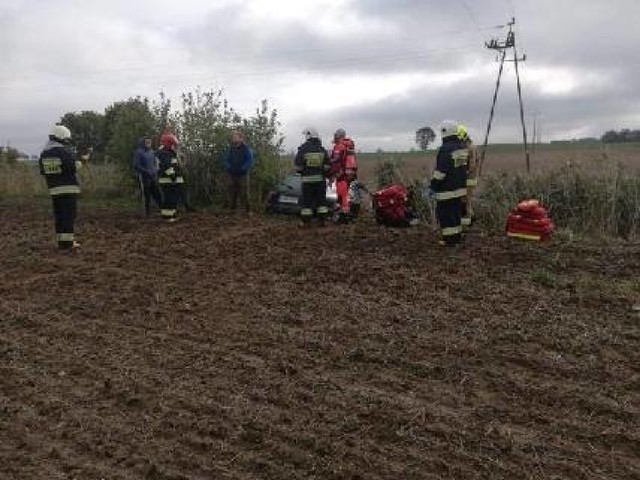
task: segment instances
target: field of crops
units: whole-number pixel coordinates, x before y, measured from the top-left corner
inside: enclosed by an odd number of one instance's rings
[[[0,239],[3,273],[0,291],[0,477],[4,480],[111,479],[342,479],[631,479],[640,477],[640,312],[640,244],[613,240],[604,243],[555,241],[545,245],[519,243],[473,231],[462,249],[442,252],[430,227],[387,231],[365,218],[355,225],[305,231],[286,219],[192,214],[173,226],[142,219],[132,209],[116,206],[81,206],[79,232],[84,247],[78,255],[59,254],[53,247],[49,205],[34,200],[0,201]]]

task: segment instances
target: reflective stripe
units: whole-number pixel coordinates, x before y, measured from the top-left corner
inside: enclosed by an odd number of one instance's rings
[[[318,207],[317,212],[320,214],[325,214],[329,213],[329,208],[325,206],[320,206],[322,207]]]
[[[471,226],[472,222],[472,219],[469,217],[463,217],[461,220],[462,225],[465,226]]]
[[[474,187],[478,186],[478,179],[476,178],[470,178],[472,179],[467,179],[466,184],[467,187]]]
[[[80,189],[78,185],[65,185],[63,186],[53,187],[49,189],[50,195],[55,196],[53,195],[72,194],[80,194]]]
[[[177,165],[178,164],[178,160],[175,158],[174,157],[171,161],[172,166],[173,165]]]
[[[325,152],[311,152],[304,155],[304,160],[305,164],[309,167],[320,167],[324,164],[325,156]]]
[[[468,164],[469,156],[469,152],[467,149],[455,150],[451,155],[454,162],[454,166],[457,168]]]
[[[433,173],[433,179],[438,180],[442,180],[446,178],[446,174],[437,170],[436,169]]]
[[[169,184],[173,183],[171,179],[166,177],[160,177],[158,181],[159,184]]]
[[[305,217],[309,216],[313,216],[313,210],[308,208],[304,208],[302,209],[301,210],[301,216],[305,216]]]
[[[62,162],[60,158],[54,157],[46,157],[41,160],[42,169],[45,175],[58,175],[62,173]]]
[[[58,234],[57,235],[57,241],[60,242],[73,242],[75,239],[74,233],[60,233]]]
[[[186,183],[185,182],[183,177],[177,177],[175,181],[175,183],[180,184]]]
[[[301,179],[302,183],[316,183],[324,181],[324,177],[321,175],[312,175],[308,176],[303,176]]]
[[[80,161],[75,161],[75,164],[76,170],[79,170],[83,167],[83,163]]]
[[[171,176],[175,174],[175,169],[173,168],[169,168],[164,171],[164,175],[167,176]]]
[[[525,234],[515,233],[508,232],[507,235],[509,237],[523,239],[528,240],[539,241],[543,238],[539,235],[529,235]]]
[[[461,225],[457,227],[455,227],[443,228],[441,232],[442,236],[451,236],[461,234],[463,230]]]
[[[171,217],[175,216],[177,211],[174,209],[161,209],[161,216],[166,217]]]
[[[464,189],[453,190],[455,191],[436,192],[436,199],[439,200],[446,200],[464,197],[468,194],[466,188],[462,188]]]

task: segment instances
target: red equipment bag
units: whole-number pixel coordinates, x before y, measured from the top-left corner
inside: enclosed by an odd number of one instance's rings
[[[403,185],[393,185],[373,194],[373,207],[377,223],[381,225],[402,227],[409,226],[412,218],[408,203],[409,195],[408,191]]]
[[[555,227],[548,215],[547,210],[536,200],[527,200],[519,203],[517,207],[511,211],[508,217],[506,230],[509,237],[538,241],[549,239],[554,234]]]

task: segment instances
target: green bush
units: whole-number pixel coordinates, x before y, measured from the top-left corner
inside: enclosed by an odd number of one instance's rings
[[[403,162],[401,160],[386,158],[379,162],[375,167],[374,174],[377,189],[382,189],[390,186],[394,184],[403,183],[404,177],[402,173]]]
[[[229,147],[231,135],[234,130],[239,130],[244,133],[247,144],[254,150],[256,163],[250,175],[250,198],[254,207],[262,206],[267,193],[283,175],[280,151],[283,140],[279,133],[279,126],[276,110],[270,110],[265,100],[252,116],[244,118],[230,107],[220,91],[198,91],[182,94],[182,107],[175,114],[172,121],[181,143],[180,149],[185,158],[185,166],[187,181],[187,187],[193,200],[200,204],[215,205],[226,204],[228,188],[228,178],[222,167],[222,156]]]

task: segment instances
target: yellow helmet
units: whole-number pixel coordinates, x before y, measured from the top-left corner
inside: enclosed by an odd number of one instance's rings
[[[465,141],[469,139],[469,135],[467,127],[461,124],[460,124],[457,131],[457,135],[459,139]]]

